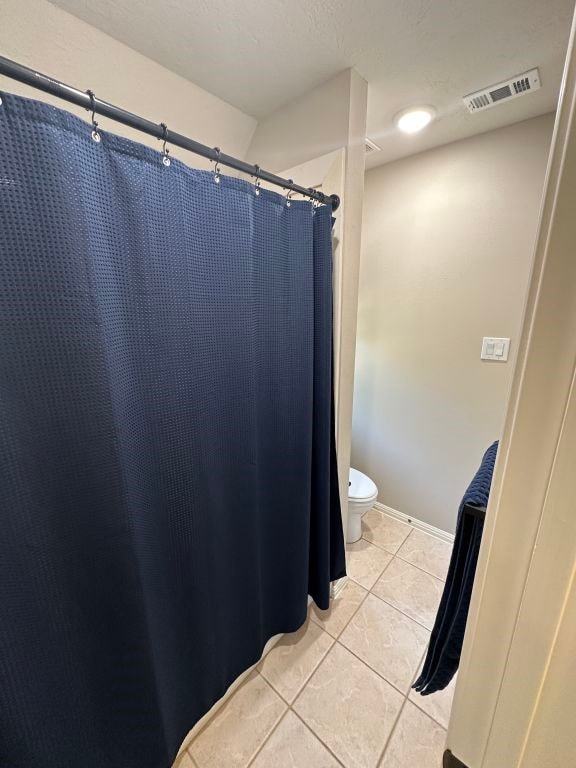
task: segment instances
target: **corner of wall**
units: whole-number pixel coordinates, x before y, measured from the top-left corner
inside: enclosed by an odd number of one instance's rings
[[[258,122],[247,153],[247,162],[256,163],[270,171],[279,172],[349,145],[351,112],[359,107],[358,94],[364,81],[354,70],[347,69],[276,110]]]

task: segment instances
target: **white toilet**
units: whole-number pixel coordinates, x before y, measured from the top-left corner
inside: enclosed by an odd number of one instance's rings
[[[370,478],[354,468],[350,468],[349,478],[348,501],[348,511],[347,542],[350,543],[357,541],[361,538],[361,521],[362,515],[370,509],[376,500],[378,492],[376,485]]]

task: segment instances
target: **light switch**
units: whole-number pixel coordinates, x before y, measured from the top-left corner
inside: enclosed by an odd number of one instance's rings
[[[484,337],[483,340],[481,354],[481,359],[486,360],[505,362],[508,360],[510,342],[510,338],[504,338]]]

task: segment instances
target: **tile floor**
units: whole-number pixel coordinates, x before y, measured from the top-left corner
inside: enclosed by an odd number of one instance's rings
[[[298,632],[283,637],[188,746],[175,764],[175,768],[346,768],[440,768],[454,685],[442,692],[424,698],[409,689],[421,666],[449,564],[451,546],[373,509],[363,519],[363,539],[347,548],[349,581],[326,613],[312,607],[308,621]]]

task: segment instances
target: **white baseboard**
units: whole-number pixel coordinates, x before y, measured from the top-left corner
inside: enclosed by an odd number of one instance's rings
[[[375,502],[374,507],[381,512],[408,524],[412,525],[413,527],[449,543],[454,543],[454,534],[449,533],[430,524],[413,517],[407,515],[379,502]]]

